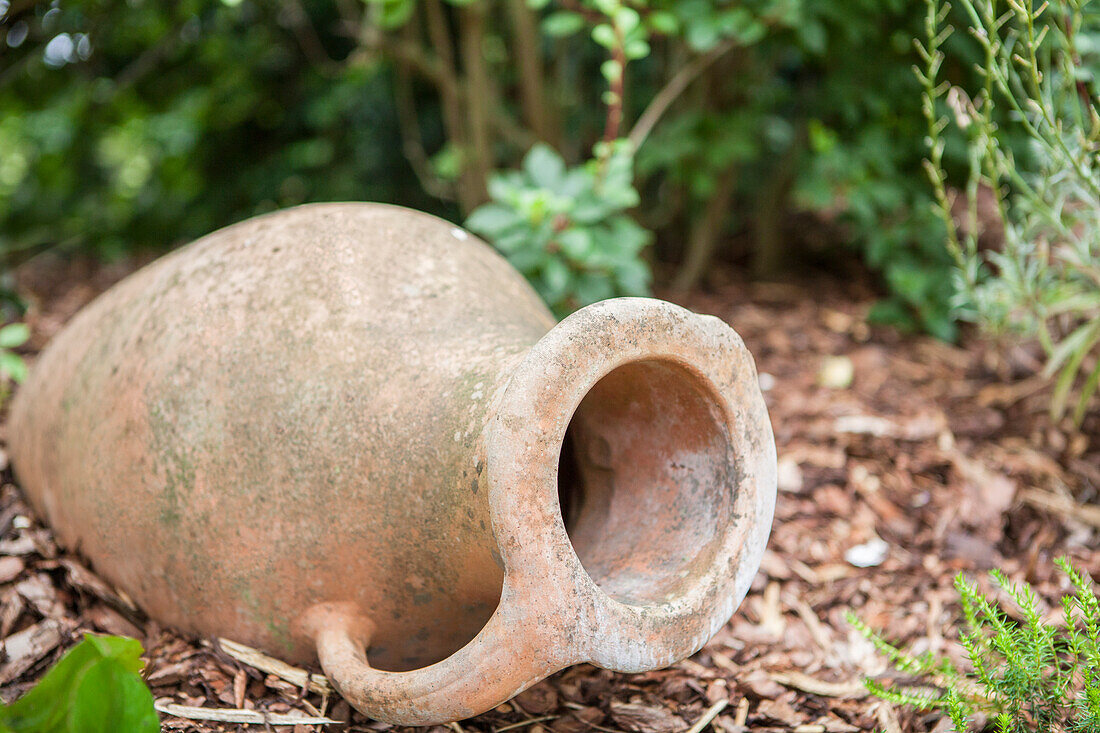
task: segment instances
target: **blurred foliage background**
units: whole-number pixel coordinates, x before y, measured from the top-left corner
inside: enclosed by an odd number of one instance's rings
[[[652,264],[677,289],[697,287],[720,260],[764,278],[781,277],[792,268],[861,257],[881,280],[884,296],[873,318],[954,339],[952,260],[922,165],[926,132],[912,41],[923,33],[923,0],[175,0],[0,0],[0,266],[5,270],[46,249],[91,252],[108,259],[143,248],[167,248],[256,213],[310,201],[376,199],[424,209],[469,224],[504,250],[560,312],[608,295],[646,291]],[[960,46],[947,76],[969,78],[978,51]],[[966,157],[963,142],[946,146],[945,170]]]

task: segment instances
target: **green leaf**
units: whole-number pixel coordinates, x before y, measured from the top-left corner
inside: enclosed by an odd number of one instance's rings
[[[160,729],[151,694],[140,676],[142,647],[135,639],[85,634],[84,640],[65,655],[39,682],[32,690],[8,707],[0,707],[0,725],[16,733],[110,733],[119,731],[130,733],[156,733]]]
[[[614,29],[609,25],[605,23],[601,23],[593,28],[591,35],[594,41],[601,46],[608,49],[614,49],[618,42]]]
[[[414,0],[380,0],[379,4],[382,6],[381,23],[382,27],[387,28],[397,28],[402,26],[408,21],[416,7]]]
[[[650,29],[655,32],[665,35],[671,35],[676,33],[679,29],[679,22],[675,15],[666,11],[653,11],[647,15],[646,21]]]
[[[523,161],[523,169],[530,180],[537,186],[551,190],[556,191],[561,184],[566,172],[565,164],[561,156],[548,145],[544,143],[536,143],[529,151]]]
[[[521,217],[512,209],[504,205],[496,203],[489,203],[481,206],[474,210],[467,219],[465,223],[466,228],[477,233],[493,238],[513,226],[522,223]]]
[[[592,236],[587,229],[579,228],[572,228],[560,233],[556,239],[563,252],[571,259],[577,261],[582,261],[590,255],[592,250]]]
[[[1086,379],[1085,383],[1080,393],[1073,417],[1074,422],[1078,427],[1082,423],[1092,397],[1096,392],[1099,385],[1100,387],[1100,362],[1099,360],[1093,369]]]
[[[601,73],[607,81],[611,84],[617,83],[622,76],[623,70],[622,65],[618,60],[612,59],[607,59],[601,65]]]
[[[686,34],[686,39],[690,47],[697,51],[702,52],[709,51],[719,43],[721,37],[718,29],[713,23],[707,22],[694,22],[689,25]]]
[[[616,276],[619,290],[626,295],[641,296],[649,295],[649,285],[651,281],[651,275],[649,267],[642,259],[630,259],[622,263],[616,270]]]
[[[641,20],[639,14],[633,9],[625,6],[620,8],[614,13],[613,21],[619,32],[625,36],[639,26]]]
[[[589,272],[581,275],[575,284],[574,293],[580,305],[586,305],[610,298],[615,296],[614,287],[609,278],[601,274]]]
[[[541,288],[543,297],[550,303],[554,303],[560,300],[570,289],[571,272],[568,267],[561,259],[552,258],[547,260],[543,268],[542,277],[543,288]]]
[[[636,60],[644,58],[650,54],[650,46],[645,40],[631,40],[625,46],[624,51],[627,58],[631,60]]]
[[[1071,342],[1069,354],[1055,384],[1051,402],[1051,414],[1056,417],[1061,417],[1064,413],[1069,394],[1085,357],[1100,338],[1100,318],[1090,323],[1084,324],[1059,345],[1055,352],[1061,358],[1060,350],[1067,342]],[[1074,338],[1080,333],[1085,334],[1080,338]],[[1055,357],[1053,353],[1050,362],[1054,361]]]
[[[30,338],[30,329],[28,325],[24,323],[13,323],[0,328],[0,348],[4,348],[9,349],[23,345]]]
[[[0,351],[0,373],[5,374],[17,383],[22,383],[26,379],[28,372],[26,364],[22,357],[9,351]]]
[[[547,36],[558,38],[572,35],[581,30],[586,25],[583,16],[578,13],[570,11],[558,11],[547,16],[541,25],[542,30]]]
[[[1052,377],[1062,366],[1065,361],[1082,350],[1087,350],[1100,334],[1100,319],[1095,319],[1082,325],[1061,341],[1052,351],[1044,368],[1043,375],[1047,378]]]

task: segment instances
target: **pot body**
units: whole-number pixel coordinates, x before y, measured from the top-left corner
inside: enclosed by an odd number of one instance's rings
[[[11,450],[22,486],[64,543],[86,555],[104,577],[131,595],[154,619],[193,633],[229,637],[302,663],[314,660],[313,644],[294,630],[295,621],[317,599],[351,602],[372,612],[372,661],[385,669],[409,669],[437,661],[469,641],[495,610],[503,575],[492,537],[478,445],[488,403],[510,364],[555,323],[523,278],[486,245],[436,218],[387,205],[309,205],[261,217],[215,232],[135,273],[84,309],[42,355],[13,405]]]

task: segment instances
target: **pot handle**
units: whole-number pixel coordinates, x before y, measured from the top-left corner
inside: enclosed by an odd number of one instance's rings
[[[465,646],[444,660],[420,669],[404,672],[378,671],[370,666],[366,653],[373,624],[348,604],[326,604],[312,608],[305,620],[305,628],[315,641],[321,667],[340,694],[355,708],[373,719],[404,726],[433,725],[472,717],[503,703],[536,682],[574,662],[567,650],[542,643],[546,623],[530,617],[516,618],[502,603],[478,635]]]

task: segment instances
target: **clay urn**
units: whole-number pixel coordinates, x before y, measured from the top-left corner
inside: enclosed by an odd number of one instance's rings
[[[297,664],[319,664],[346,700],[371,718],[407,725],[447,722],[485,712],[560,668],[583,662],[630,673],[659,668],[694,653],[732,616],[758,567],[772,522],[776,485],[775,444],[751,355],[727,324],[656,299],[622,298],[587,306],[557,324],[524,279],[487,245],[446,221],[402,208],[371,204],[323,204],[281,211],[230,226],[171,253],[118,283],[78,314],[41,355],[12,406],[9,448],[26,496],[60,539],[158,621],[194,635],[228,637]]]

